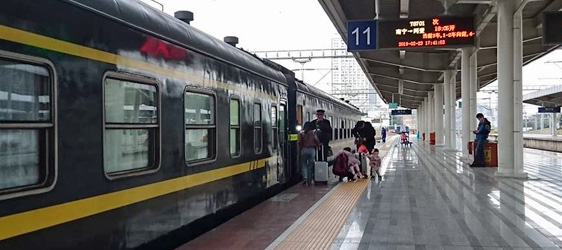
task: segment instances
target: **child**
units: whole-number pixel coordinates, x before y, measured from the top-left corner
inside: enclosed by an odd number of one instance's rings
[[[379,151],[376,147],[372,152],[371,155],[368,155],[370,161],[369,164],[371,168],[371,177],[375,178],[375,172],[380,180],[382,180],[382,177],[379,171],[379,169],[381,165],[381,159],[379,156]]]
[[[358,151],[359,153],[368,154],[369,152],[366,146],[364,141],[360,139],[358,143],[359,143]]]
[[[351,151],[352,151],[351,148],[347,147],[335,155],[337,157],[341,154],[346,154],[348,159],[348,167],[350,172],[353,176],[353,178],[355,181],[359,178],[364,178],[364,177],[359,168],[360,162]]]

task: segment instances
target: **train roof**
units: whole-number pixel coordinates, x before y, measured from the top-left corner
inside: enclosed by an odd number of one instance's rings
[[[124,0],[61,0],[84,8],[98,13],[112,19],[150,34],[154,36],[193,50],[198,52],[238,66],[244,69],[282,83],[286,84],[286,80],[283,74],[264,64],[262,60],[252,55],[226,43],[191,26],[175,18],[140,1]]]
[[[302,92],[308,93],[331,102],[357,111],[358,112],[360,112],[358,108],[353,105],[339,99],[311,85],[307,84],[300,80],[296,80],[297,84],[297,89],[301,91]]]

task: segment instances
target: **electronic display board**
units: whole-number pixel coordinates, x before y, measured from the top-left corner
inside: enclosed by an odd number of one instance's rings
[[[560,113],[561,109],[560,107],[539,107],[538,109],[538,113]]]
[[[459,17],[445,16],[423,19],[378,20],[378,49],[389,48],[404,48],[427,47],[454,47],[475,46],[476,31],[473,17]]]
[[[412,114],[412,110],[408,109],[404,110],[393,110],[391,111],[391,115],[395,116],[398,115],[410,115]]]
[[[552,45],[557,44],[562,44],[562,12],[544,12],[543,15],[543,43]]]

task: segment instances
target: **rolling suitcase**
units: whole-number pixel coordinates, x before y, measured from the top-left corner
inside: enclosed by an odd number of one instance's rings
[[[361,166],[361,172],[366,175],[369,175],[370,173],[370,168],[368,159],[364,153],[360,153],[359,155]]]
[[[329,169],[328,162],[326,161],[322,161],[324,158],[319,155],[317,155],[316,160],[314,166],[314,182],[317,183],[323,183],[327,184],[328,179]],[[321,155],[324,151],[321,145],[322,150],[319,151]]]

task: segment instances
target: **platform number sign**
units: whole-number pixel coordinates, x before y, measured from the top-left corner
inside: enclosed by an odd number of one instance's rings
[[[362,20],[360,21],[348,21],[348,27],[347,38],[348,51],[352,51],[373,50],[377,49],[377,41],[376,37],[377,31],[377,20]]]

